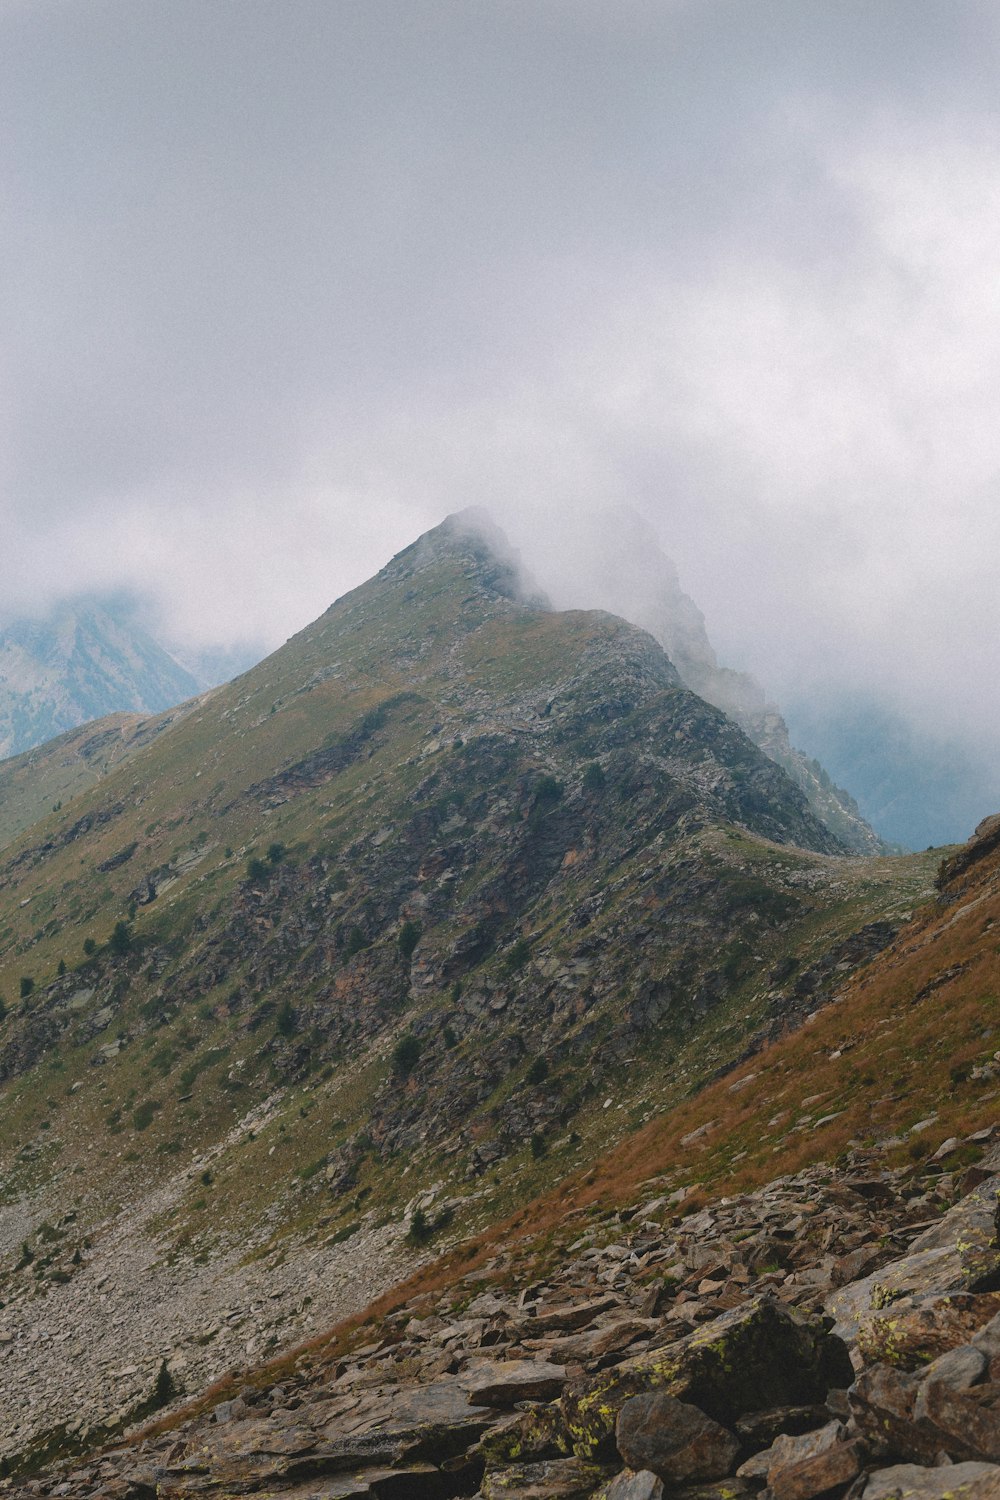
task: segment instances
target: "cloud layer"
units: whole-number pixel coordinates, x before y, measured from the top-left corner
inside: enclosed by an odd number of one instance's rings
[[[715,0],[496,0],[477,6],[462,0],[211,0],[90,0],[1,2],[0,289],[0,613],[8,615],[90,587],[133,587],[159,606],[167,632],[187,643],[279,642],[446,512],[473,503],[490,507],[543,575],[582,510],[631,503],[655,525],[725,660],[753,671],[778,698],[818,682],[869,687],[924,729],[946,726],[977,747],[994,744],[999,728],[997,598],[1000,348],[1000,126],[995,107],[999,23],[995,5]]]

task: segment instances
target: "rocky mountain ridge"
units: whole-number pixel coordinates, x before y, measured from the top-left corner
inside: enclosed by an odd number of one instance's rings
[[[90,1295],[122,1348],[96,1370],[94,1423],[131,1411],[148,1395],[150,1349],[198,1384],[220,1374],[251,1340],[256,1353],[327,1323],[395,1282],[421,1249],[407,1239],[415,1204],[435,1245],[480,1230],[550,1183],[564,1179],[825,998],[887,941],[930,886],[937,859],[848,859],[788,779],[731,721],[685,688],[653,638],[604,613],[556,613],[522,597],[513,563],[496,540],[456,519],[420,540],[268,660],[167,723],[152,722],[94,782],[12,839],[0,858],[0,991],[6,1002],[0,1054],[0,1288],[11,1372],[37,1397],[2,1440],[7,1454],[44,1451],[79,1397],[73,1345],[86,1347]],[[291,1289],[316,1271],[309,1303]]]
[[[793,746],[784,717],[751,674],[720,665],[700,609],[681,587],[676,566],[663,550],[655,530],[632,509],[621,510],[578,518],[578,528],[587,539],[584,545],[578,537],[560,581],[559,596],[619,614],[651,633],[661,643],[686,686],[731,717],[772,760],[782,767],[805,794],[814,813],[854,852],[875,854],[890,848],[866,821],[850,792],[834,783],[819,761]]]
[[[102,779],[198,705],[200,699],[194,698],[159,714],[114,714],[68,731],[43,744],[0,762],[0,850],[13,841],[17,836]]]
[[[433,1250],[483,1269],[479,1241],[530,1236],[536,1261],[553,1223],[599,1199],[607,1173],[620,1193],[658,1173],[673,1209],[726,1174],[779,1160],[767,1152],[834,1151],[872,1126],[857,1040],[839,1034],[871,985],[986,922],[995,896],[992,858],[975,858],[933,890],[939,854],[894,859],[846,857],[789,780],[721,713],[688,691],[653,638],[603,613],[549,611],[522,597],[510,557],[459,520],[422,539],[263,664],[141,740],[93,784],[17,836],[0,856],[0,992],[8,998],[0,1054],[0,1367],[27,1397],[0,1437],[7,1462],[21,1469],[136,1418],[151,1401],[161,1367],[191,1395],[228,1369],[324,1329],[409,1275],[444,1276]],[[922,1045],[923,1082],[898,1072],[900,1105],[944,1118],[934,1043]],[[978,1058],[973,1001],[953,1029],[956,1045]],[[926,990],[939,998],[981,972],[968,964]],[[786,1073],[780,1060],[811,1039],[824,1048]],[[898,1022],[898,1041],[931,1015],[924,1001]],[[959,1101],[976,1087],[975,1064],[954,1088]],[[526,1280],[556,1274],[539,1261]]]

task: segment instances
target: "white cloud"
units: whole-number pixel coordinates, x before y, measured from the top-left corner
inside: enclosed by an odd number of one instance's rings
[[[131,586],[156,599],[174,636],[227,643],[242,635],[280,641],[451,509],[488,505],[529,553],[559,546],[580,508],[632,502],[655,522],[724,654],[753,670],[775,694],[810,679],[864,680],[921,715],[982,738],[1000,731],[993,562],[998,552],[1000,333],[1000,132],[995,124],[996,8],[964,0],[950,7],[759,4],[490,7],[245,1],[237,29],[198,2],[0,9],[0,82],[10,121],[0,153],[3,346],[0,350],[0,593],[7,614],[86,587]]]

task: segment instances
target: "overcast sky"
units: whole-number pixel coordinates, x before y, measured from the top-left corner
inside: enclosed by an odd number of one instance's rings
[[[158,604],[167,634],[190,643],[279,642],[453,508],[486,504],[544,574],[544,557],[581,509],[630,503],[655,524],[724,659],[753,671],[778,698],[814,681],[874,685],[923,723],[960,725],[969,739],[993,743],[1000,725],[997,562],[1000,555],[1000,7],[990,0],[217,0],[0,0],[0,615],[90,587],[130,586]]]

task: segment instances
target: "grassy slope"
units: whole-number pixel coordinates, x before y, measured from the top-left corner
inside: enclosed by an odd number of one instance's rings
[[[74,1022],[45,1047],[31,1071],[6,1083],[0,1096],[0,1169],[19,1238],[37,1233],[42,1199],[78,1209],[81,1234],[195,1160],[210,1163],[210,1183],[195,1172],[159,1225],[165,1254],[206,1257],[225,1235],[259,1255],[291,1235],[343,1235],[375,1202],[382,1216],[397,1216],[416,1187],[436,1179],[465,1194],[448,1143],[362,1162],[355,1192],[332,1203],[320,1170],[329,1153],[366,1126],[397,1034],[442,1010],[441,991],[414,994],[406,1011],[327,1068],[290,1080],[273,1068],[274,1014],[255,1030],[232,1022],[227,999],[250,981],[241,955],[217,986],[209,977],[228,913],[244,904],[247,856],[276,840],[287,846],[290,883],[313,861],[335,868],[387,824],[401,826],[420,785],[455,752],[443,747],[451,735],[525,737],[553,695],[574,693],[583,663],[644,649],[619,621],[593,614],[549,615],[522,610],[472,589],[461,563],[445,556],[421,575],[419,590],[392,571],[343,600],[259,667],[197,702],[188,714],[9,845],[0,868],[0,992],[15,1009],[0,1035],[5,1051],[58,1007]],[[806,964],[873,916],[901,912],[927,890],[932,859],[847,861],[774,844],[732,826],[699,826],[674,842],[625,847],[612,881],[599,864],[564,862],[556,884],[530,911],[532,951],[570,962],[581,939],[573,914],[596,878],[612,896],[587,933],[609,941],[611,955],[638,947],[652,980],[673,929],[699,927],[699,911],[671,906],[671,884],[695,872],[708,893],[730,892],[733,927],[742,934],[724,996],[690,1026],[647,1032],[622,1062],[614,1088],[583,1094],[571,1125],[536,1159],[526,1141],[477,1184],[456,1220],[455,1233],[474,1232],[566,1178],[571,1195],[599,1190],[581,1183],[581,1165],[682,1100],[739,1052],[746,1035],[769,1018],[772,970],[791,955]],[[339,745],[379,705],[394,704],[387,727],[335,776],[288,797],[273,779],[319,746]],[[143,873],[170,868],[157,899],[134,913],[137,954],[122,960],[82,954],[86,937],[104,943]],[[527,1062],[507,1071],[483,1103],[473,1133],[524,1090]],[[364,964],[393,949],[392,932],[379,948],[336,970],[333,982],[362,1005]],[[637,1149],[646,1175],[664,1167],[670,1128],[653,1121]],[[795,892],[794,916],[752,925],[753,903]],[[494,1043],[491,1033],[472,1031],[455,1053],[475,1068]],[[195,1001],[167,1004],[175,976],[209,975]],[[550,980],[534,959],[517,983],[543,991]],[[608,995],[599,1022],[608,1029],[629,997]],[[73,1235],[52,1255],[51,1273],[67,1274]],[[281,942],[281,912],[263,910],[258,919]],[[504,959],[495,955],[482,966],[486,981],[501,981]],[[418,1074],[400,1089],[417,1109],[423,1084]],[[288,992],[307,1013],[315,980]],[[121,1034],[128,1042],[98,1067],[93,1059]],[[562,1083],[572,1067],[571,1048],[548,1082]],[[34,979],[34,993],[17,1002],[21,975]],[[50,1274],[39,1255],[31,1275]],[[645,936],[633,937],[639,907]]]
[[[634,1202],[643,1189],[687,1189],[683,1211],[726,1194],[747,1190],[816,1161],[833,1160],[850,1145],[878,1145],[888,1150],[890,1162],[925,1161],[946,1141],[995,1125],[1000,1113],[1000,852],[996,849],[945,884],[942,897],[923,903],[892,945],[847,982],[842,997],[740,1067],[710,1083],[615,1146],[598,1161],[486,1233],[476,1247],[480,1259],[508,1241],[528,1246],[557,1230],[568,1212],[593,1204],[609,1208]],[[961,1154],[948,1157],[947,1167],[961,1166]],[[443,1265],[432,1274],[437,1281],[448,1279]]]
[[[143,748],[187,714],[199,700],[194,700],[156,715],[116,714],[69,731],[36,748],[0,763],[0,851],[52,812],[57,812]]]
[[[952,871],[939,898],[924,902],[893,944],[848,982],[840,999],[751,1059],[626,1136],[596,1161],[424,1266],[358,1316],[345,1321],[301,1350],[248,1374],[255,1383],[270,1383],[291,1363],[324,1364],[359,1341],[369,1341],[380,1316],[423,1295],[430,1310],[439,1294],[500,1255],[504,1269],[483,1276],[517,1286],[537,1281],[579,1234],[582,1221],[662,1192],[688,1189],[677,1215],[724,1195],[747,1190],[814,1162],[834,1159],[849,1145],[881,1144],[891,1161],[926,1161],[945,1141],[994,1125],[1000,1115],[1000,891],[1000,847],[962,868],[963,852],[941,866]],[[162,1424],[169,1427],[249,1378],[243,1371]],[[963,1166],[960,1150],[946,1159],[947,1169]]]

